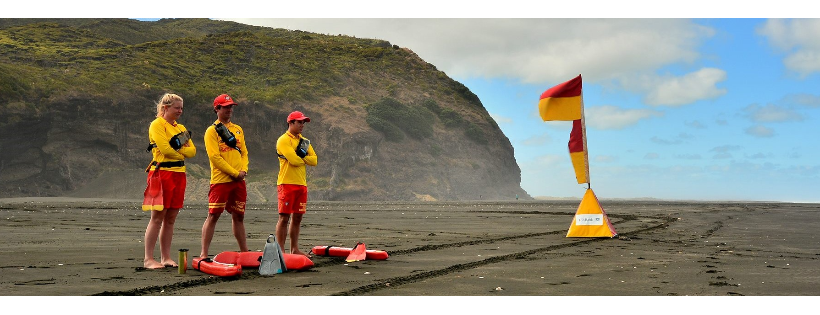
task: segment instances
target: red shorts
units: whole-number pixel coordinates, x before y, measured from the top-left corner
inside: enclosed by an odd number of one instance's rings
[[[209,201],[209,214],[221,214],[225,209],[229,213],[236,211],[243,213],[244,214],[247,196],[246,185],[245,180],[232,182],[212,184],[210,186],[208,199]]]
[[[183,206],[185,191],[187,182],[186,173],[182,172],[178,172],[159,170],[159,174],[162,187],[163,201],[164,209],[181,209]],[[154,169],[148,173],[149,177],[153,175]]]
[[[280,214],[304,213],[306,212],[307,196],[307,187],[302,185],[286,184],[277,185],[278,199],[278,210]]]

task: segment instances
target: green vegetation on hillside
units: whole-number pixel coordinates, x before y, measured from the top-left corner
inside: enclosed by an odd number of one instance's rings
[[[434,119],[433,115],[430,111],[423,107],[405,105],[395,99],[387,97],[367,107],[367,116],[366,121],[372,128],[383,133],[388,141],[398,141],[403,140],[405,134],[413,139],[419,140],[431,137],[433,133],[432,126]]]
[[[215,118],[210,106],[215,96],[226,92],[243,105],[237,112],[237,120],[246,131],[255,176],[248,182],[260,196],[270,193],[279,167],[274,140],[285,130],[282,122],[291,110],[301,110],[315,120],[308,133],[321,157],[321,167],[310,168],[308,178],[313,193],[328,200],[357,199],[412,199],[427,195],[440,199],[519,194],[520,171],[515,163],[510,144],[473,92],[406,48],[398,47],[385,40],[325,35],[293,30],[267,28],[207,19],[166,19],[150,22],[122,19],[0,19],[0,110],[0,130],[7,134],[25,134],[25,144],[13,137],[0,140],[0,144],[17,149],[1,152],[0,196],[33,195],[58,195],[95,181],[90,187],[104,187],[111,181],[104,172],[121,171],[138,178],[151,156],[144,152],[147,124],[154,118],[155,103],[164,92],[178,93],[185,99],[185,114],[180,121],[190,130],[202,132]],[[200,134],[193,139],[201,153],[186,162],[191,187],[196,190],[207,188],[209,165]],[[486,183],[506,183],[506,192]],[[405,167],[399,171],[384,172],[397,164]]]

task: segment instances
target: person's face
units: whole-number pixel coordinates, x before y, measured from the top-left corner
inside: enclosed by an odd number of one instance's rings
[[[303,120],[295,120],[290,123],[289,124],[289,131],[293,134],[301,134],[305,125],[306,122]]]
[[[225,121],[230,121],[234,107],[236,105],[228,105],[226,106],[220,106],[217,110],[217,114],[219,119]]]
[[[175,101],[171,106],[167,107],[165,113],[163,117],[167,120],[171,121],[175,121],[179,119],[183,112],[183,102],[181,101]]]

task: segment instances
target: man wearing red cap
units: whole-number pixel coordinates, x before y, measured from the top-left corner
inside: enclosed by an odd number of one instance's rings
[[[231,122],[232,113],[237,104],[228,94],[221,94],[214,100],[213,109],[218,119],[206,131],[204,136],[206,149],[209,159],[211,172],[209,196],[209,208],[208,215],[203,225],[201,235],[201,258],[208,258],[208,251],[218,219],[223,211],[230,213],[232,218],[232,231],[238,243],[241,252],[249,251],[246,244],[246,233],[244,225],[244,214],[247,196],[245,178],[248,171],[249,160],[243,131],[240,126]]]
[[[305,116],[302,112],[294,111],[287,116],[288,131],[278,138],[276,148],[279,156],[280,168],[277,183],[279,217],[276,227],[276,238],[283,251],[286,237],[290,235],[290,253],[308,256],[298,248],[298,240],[302,218],[306,210],[307,196],[306,171],[305,165],[317,166],[317,156],[309,140],[303,137],[302,133],[305,123],[310,122],[310,118]]]

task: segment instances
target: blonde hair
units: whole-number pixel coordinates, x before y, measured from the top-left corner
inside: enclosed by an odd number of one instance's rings
[[[184,100],[180,96],[171,93],[167,93],[162,96],[160,100],[157,104],[157,117],[163,117],[165,113],[167,107],[171,106],[178,101],[182,102]]]

